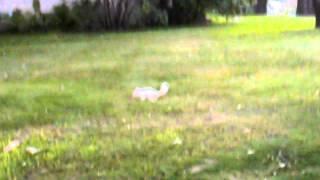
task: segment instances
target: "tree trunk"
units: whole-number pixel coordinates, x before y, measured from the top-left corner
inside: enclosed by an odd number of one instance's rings
[[[297,3],[297,15],[310,15],[314,14],[313,7],[313,0],[298,0]]]
[[[267,10],[267,0],[258,0],[256,5],[255,8],[255,12],[258,14],[266,14]]]
[[[315,15],[316,19],[316,28],[320,28],[320,0],[313,0],[314,6]]]
[[[304,13],[304,8],[303,4],[305,0],[298,0],[297,3],[297,15],[303,15]]]

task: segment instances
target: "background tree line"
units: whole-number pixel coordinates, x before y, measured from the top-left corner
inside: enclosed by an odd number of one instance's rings
[[[188,24],[202,24],[207,23],[206,14],[207,11],[214,11],[228,17],[235,14],[247,12],[254,0],[78,0],[69,5],[64,0],[61,4],[54,7],[51,13],[41,13],[41,5],[39,0],[33,0],[33,5],[34,13],[28,12],[23,12],[17,9],[12,14],[12,16],[2,15],[0,21],[6,23],[9,31],[17,32],[40,31],[56,30],[69,31],[93,31],[116,30],[121,30],[133,28],[140,28],[158,26],[164,26]]]
[[[123,30],[135,28],[141,28],[157,26],[164,26],[188,24],[203,24],[207,23],[206,14],[207,11],[219,13],[227,18],[235,14],[258,13],[266,13],[267,0],[79,0],[68,5],[64,0],[61,4],[54,7],[51,13],[41,13],[41,5],[39,0],[33,0],[33,6],[34,12],[23,12],[17,9],[12,14],[12,16],[4,15],[0,15],[0,32],[6,31],[15,32],[46,31],[52,30],[71,31],[93,31],[116,30]],[[297,14],[309,14],[315,12],[316,18],[316,26],[320,28],[320,0],[298,0]]]

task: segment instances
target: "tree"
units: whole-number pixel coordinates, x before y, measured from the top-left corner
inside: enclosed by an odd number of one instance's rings
[[[210,11],[214,4],[215,5],[216,1],[204,0],[181,0],[177,1],[173,0],[170,7],[168,8],[167,8],[169,23],[171,25],[184,24],[201,23],[206,22],[206,8],[210,6]]]
[[[30,31],[30,30],[32,26],[32,22],[30,20],[32,16],[30,13],[22,13],[22,11],[18,9],[15,9],[13,12],[11,17],[11,21],[14,27],[14,31],[23,32],[25,32]]]
[[[53,13],[52,17],[50,17],[49,23],[48,23],[51,28],[56,28],[60,30],[66,31],[70,31],[75,30],[76,25],[76,20],[72,13],[72,11],[68,6],[64,0],[60,5],[54,7],[53,9]]]
[[[267,0],[257,0],[257,2],[255,8],[255,12],[258,14],[265,14],[267,11]]]
[[[320,28],[320,0],[313,0],[313,4],[315,13],[316,21],[316,28]]]
[[[5,32],[12,31],[14,27],[13,26],[12,22],[10,20],[11,17],[7,14],[4,14],[0,13],[0,33]]]
[[[104,26],[107,30],[107,28],[112,29],[117,29],[128,28],[128,27],[130,23],[130,18],[135,8],[138,8],[139,3],[140,4],[138,0],[116,0],[118,1],[112,0],[100,0],[102,1],[97,4],[99,4],[101,13],[103,21],[105,25]]]
[[[38,0],[33,0],[33,7],[34,11],[37,16],[40,16],[41,12],[41,8],[40,1]]]
[[[34,27],[37,28],[42,29],[44,26],[44,20],[43,16],[41,12],[41,7],[40,0],[33,0],[33,8],[35,15],[33,18],[34,23]]]
[[[297,3],[297,15],[310,15],[314,13],[313,8],[313,0],[298,0]]]

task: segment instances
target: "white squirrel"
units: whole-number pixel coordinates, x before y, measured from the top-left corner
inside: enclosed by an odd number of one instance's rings
[[[132,95],[133,98],[137,98],[143,101],[147,100],[153,102],[157,101],[160,97],[164,96],[168,93],[169,89],[169,85],[167,82],[163,82],[160,87],[160,90],[154,89],[156,88],[149,87],[145,87],[139,88],[141,87],[136,87],[133,92]]]

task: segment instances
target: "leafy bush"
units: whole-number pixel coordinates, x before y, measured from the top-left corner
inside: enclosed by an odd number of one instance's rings
[[[254,0],[222,0],[218,1],[215,1],[214,4],[213,4],[218,13],[222,14],[223,15],[228,19],[229,16],[232,16],[236,14],[241,14],[247,12],[245,11],[250,11],[249,9],[253,3],[254,4],[256,1]]]
[[[93,31],[113,29],[126,29],[135,27],[156,26],[161,26],[168,25],[168,18],[167,11],[158,8],[159,3],[155,0],[142,0],[140,4],[138,0],[125,0],[111,1],[105,0],[99,1],[81,0],[73,3],[71,10],[71,17],[75,22],[76,26],[75,30],[86,31]]]
[[[14,27],[14,30],[20,32],[27,32],[32,31],[30,30],[33,29],[34,20],[33,22],[32,14],[28,13],[24,13],[23,15],[22,11],[18,10],[14,10],[14,11],[11,18],[12,23]]]
[[[168,9],[169,15],[169,23],[172,24],[185,24],[201,22],[205,21],[205,1],[191,0],[181,0],[177,1],[173,1],[172,7]]]
[[[52,29],[59,29],[65,31],[75,30],[77,23],[76,19],[73,15],[72,11],[67,5],[64,1],[61,5],[55,6],[53,10],[53,14],[47,16],[47,26]]]
[[[6,32],[13,31],[13,27],[14,28],[9,15],[7,14],[0,14],[0,33],[2,32]]]
[[[78,1],[74,2],[72,9],[72,14],[75,19],[76,25],[77,25],[77,29],[83,31],[95,31],[104,29],[100,13],[99,15],[98,9],[100,5],[100,1],[97,1],[93,2],[89,0],[80,0],[82,1]]]
[[[168,12],[164,9],[161,8],[159,0],[144,0],[142,4],[142,8],[143,18],[145,26],[167,26],[169,22],[168,19]]]

